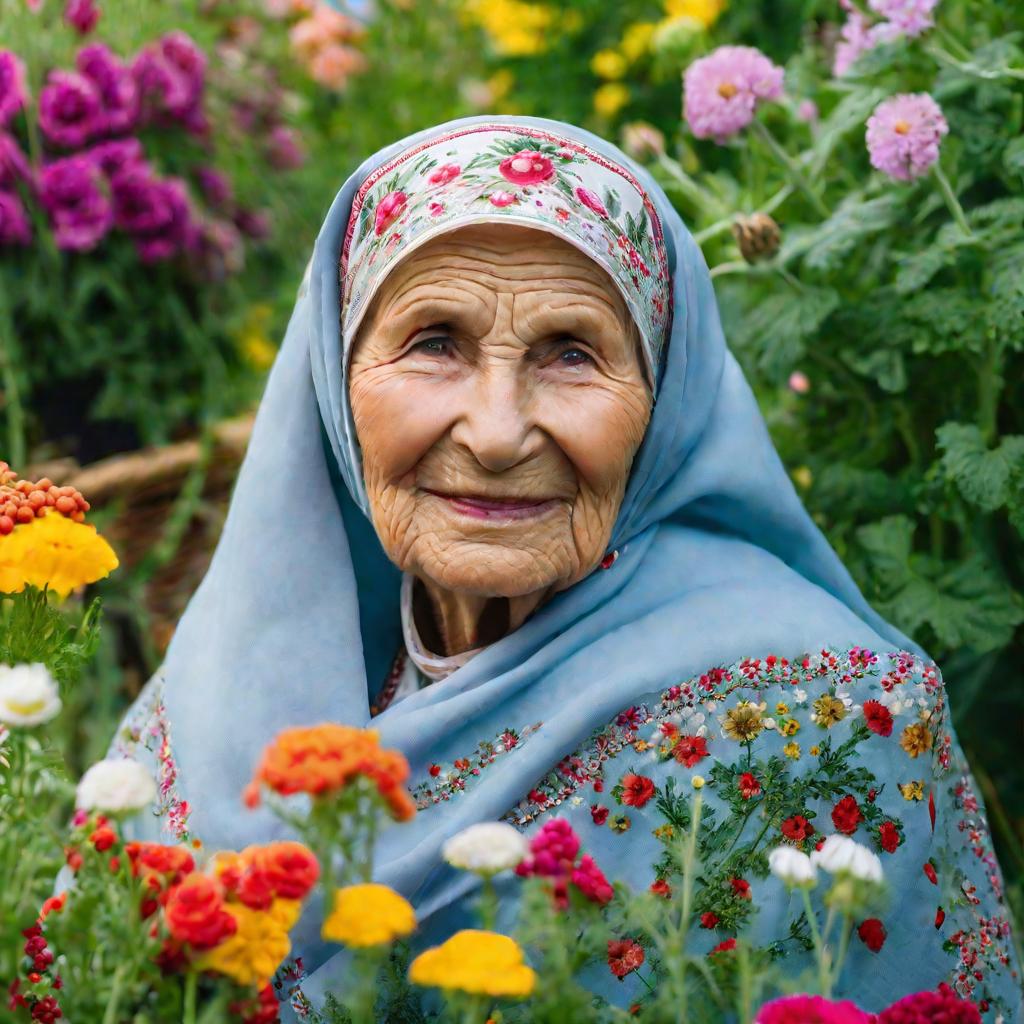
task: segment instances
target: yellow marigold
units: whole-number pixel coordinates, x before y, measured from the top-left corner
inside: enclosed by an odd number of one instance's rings
[[[29,584],[41,589],[46,587],[63,597],[78,587],[105,577],[120,564],[113,550],[91,525],[77,522],[50,509],[46,514],[27,523],[18,524],[11,533],[0,537],[0,593],[19,593]]]
[[[779,726],[779,732],[786,737],[794,736],[801,728],[799,721],[795,719],[784,719]]]
[[[515,0],[465,0],[463,9],[468,17],[482,27],[491,39],[498,53],[504,56],[531,56],[545,51],[554,19],[554,11],[546,5]]]
[[[595,53],[591,59],[590,66],[595,75],[602,78],[615,80],[620,79],[625,75],[627,68],[627,62],[622,53],[612,49],[605,49]]]
[[[776,705],[775,711],[777,715],[781,716],[785,715],[789,713],[789,706],[785,703],[780,701]]]
[[[651,40],[656,28],[656,24],[651,22],[638,22],[628,26],[623,35],[620,45],[620,49],[628,61],[632,62],[637,60],[645,54],[650,48]]]
[[[900,745],[910,757],[915,758],[931,749],[933,742],[932,733],[924,723],[919,722],[907,726],[903,731],[900,740]]]
[[[908,801],[921,801],[924,795],[923,786],[923,782],[919,780],[912,780],[911,782],[898,784],[898,787],[904,799]]]
[[[281,921],[290,919],[292,913],[283,914],[277,903],[292,903],[296,901],[276,901],[267,911],[254,910],[240,903],[225,904],[225,909],[236,919],[238,927],[232,936],[197,958],[196,963],[200,970],[212,970],[231,978],[243,986],[266,985],[288,953],[291,947],[287,929]]]
[[[748,742],[756,738],[765,727],[762,715],[765,705],[759,705],[746,701],[741,701],[733,708],[726,712],[722,719],[723,731],[728,738],[741,742]]]
[[[630,96],[629,90],[625,85],[615,82],[609,82],[599,87],[594,93],[593,104],[595,111],[600,115],[607,118],[612,118],[628,103]]]
[[[437,947],[427,950],[412,961],[409,972],[410,981],[418,985],[496,997],[525,998],[533,992],[536,980],[535,972],[525,964],[522,950],[516,942],[508,936],[482,930],[462,930]]]
[[[415,913],[409,902],[389,887],[374,882],[347,886],[335,891],[332,910],[323,923],[322,936],[325,940],[342,943],[352,947],[368,947],[388,943],[411,933],[416,927]]]
[[[809,749],[809,753],[813,756],[817,757],[820,753],[820,749],[818,745],[814,745]]]
[[[801,748],[799,743],[795,741],[791,741],[783,747],[783,752],[785,756],[791,759],[798,759],[801,755]]]
[[[823,695],[813,702],[813,708],[812,719],[815,723],[824,728],[830,728],[845,718],[848,712],[846,707],[840,699],[830,695]]]
[[[705,28],[711,27],[718,19],[726,5],[725,0],[665,0],[664,6],[666,15],[671,18],[684,17],[690,18],[698,22]]]

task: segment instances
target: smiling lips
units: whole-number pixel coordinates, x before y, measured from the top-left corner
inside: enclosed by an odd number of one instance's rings
[[[517,520],[533,518],[543,514],[556,505],[556,499],[537,499],[517,498],[499,499],[465,495],[453,495],[426,489],[431,494],[446,501],[453,510],[460,514],[479,519],[512,519]]]

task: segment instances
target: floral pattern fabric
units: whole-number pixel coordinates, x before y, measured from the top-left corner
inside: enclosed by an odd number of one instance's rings
[[[671,313],[670,275],[660,220],[652,202],[630,171],[580,143],[531,127],[519,125],[474,125],[406,150],[371,173],[356,194],[342,250],[342,320],[346,352],[375,291],[391,269],[416,246],[457,227],[476,222],[509,222],[542,229],[563,237],[601,265],[618,286],[639,329],[652,382],[656,381]]]

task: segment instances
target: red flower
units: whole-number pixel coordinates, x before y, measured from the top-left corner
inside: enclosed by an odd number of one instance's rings
[[[590,902],[602,905],[607,904],[614,897],[614,890],[601,870],[589,855],[582,855],[579,864],[572,870],[571,881]]]
[[[117,840],[117,835],[109,826],[103,825],[92,832],[88,838],[98,852],[103,852],[109,849]]]
[[[198,949],[211,948],[232,935],[237,929],[237,920],[223,908],[223,888],[220,883],[206,875],[192,874],[171,890],[165,909],[165,920],[172,937],[181,942],[186,942]]]
[[[849,835],[854,833],[863,817],[862,813],[854,797],[849,795],[842,798],[834,808],[831,814],[832,820],[837,830],[842,833]]]
[[[604,218],[608,217],[608,211],[601,202],[598,196],[592,191],[582,187],[575,188],[575,195],[583,205],[587,207],[599,216]]]
[[[815,833],[815,828],[806,817],[798,814],[784,820],[781,826],[782,835],[794,842],[801,843]]]
[[[938,884],[936,869],[930,861],[924,864],[923,867],[924,872],[929,881],[934,885]]]
[[[499,170],[502,176],[515,185],[532,185],[546,181],[554,175],[554,168],[551,160],[536,151],[528,150],[523,150],[507,158],[500,163]]]
[[[490,194],[489,199],[492,205],[499,208],[511,205],[518,201],[517,194],[502,190],[496,190]]]
[[[147,875],[162,875],[173,885],[181,881],[184,876],[194,870],[194,861],[190,852],[185,847],[146,842],[130,842],[125,848],[131,863],[133,877],[141,872]]]
[[[936,930],[941,928],[945,919],[945,910],[940,906],[937,909],[934,921],[934,926]]]
[[[300,843],[292,841],[279,841],[266,846],[250,848],[248,852],[250,859],[250,869],[264,876],[267,884],[276,896],[285,899],[303,899],[315,885],[320,873],[319,863],[309,849]]]
[[[650,887],[650,892],[654,894],[667,899],[671,897],[672,891],[671,885],[663,878],[655,881]]]
[[[930,789],[928,799],[928,807],[931,826],[931,830],[934,832],[936,820],[936,811],[934,799],[934,791]]]
[[[435,778],[439,776],[441,772],[441,766],[438,764],[433,764],[428,768],[430,776]]]
[[[859,938],[875,954],[881,950],[887,937],[887,932],[882,922],[876,918],[868,918],[859,925],[857,930]]]
[[[709,952],[709,956],[719,953],[733,950],[736,946],[736,938],[729,938],[720,943]]]
[[[601,805],[593,804],[590,809],[593,823],[598,826],[604,825],[609,815],[609,809]]]
[[[889,709],[879,702],[874,700],[864,702],[863,709],[864,719],[869,730],[881,736],[886,737],[891,736],[893,729],[893,718]]]
[[[458,177],[461,172],[461,167],[457,164],[445,164],[434,170],[428,177],[428,183],[435,184],[444,185]]]
[[[387,194],[378,203],[375,214],[375,235],[380,236],[399,218],[406,208],[408,197],[403,191],[396,191]]]
[[[621,784],[623,788],[622,803],[639,808],[643,807],[655,793],[655,786],[652,780],[644,776],[629,773],[623,777]]]
[[[928,1022],[941,1021],[945,1024],[981,1024],[982,1019],[978,1010],[973,1003],[958,997],[944,982],[936,992],[921,992],[903,998],[882,1012],[877,1019],[879,1024],[928,1024]]]
[[[645,955],[643,947],[631,939],[609,940],[607,946],[607,956],[609,968],[616,977],[621,979],[639,968],[644,963]]]
[[[899,831],[896,825],[890,821],[886,821],[879,826],[879,838],[881,846],[886,852],[893,853],[900,846],[901,839]]]
[[[744,800],[748,800],[761,793],[761,786],[759,780],[752,774],[747,772],[740,775],[738,782],[739,789],[741,796]]]
[[[688,768],[692,767],[708,755],[707,745],[704,737],[698,736],[684,736],[679,737],[673,751],[676,761]]]
[[[741,878],[735,877],[730,880],[730,884],[736,897],[740,899],[750,900],[752,899],[749,882]]]
[[[718,924],[720,919],[718,915],[710,911],[708,911],[701,914],[700,921],[701,927],[705,929],[712,929]]]

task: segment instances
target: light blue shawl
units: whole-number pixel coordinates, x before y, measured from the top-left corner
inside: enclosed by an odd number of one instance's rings
[[[431,763],[450,761],[507,727],[543,721],[543,727],[452,800],[422,811],[412,823],[386,830],[378,850],[378,877],[413,898],[422,919],[457,904],[466,884],[437,862],[444,839],[473,822],[500,818],[557,762],[638,697],[754,652],[791,656],[827,645],[918,649],[871,609],[803,507],[773,447],[757,404],[723,337],[712,284],[702,254],[655,180],[614,146],[574,126],[540,119],[487,117],[446,124],[402,140],[370,157],[345,181],[328,212],[267,388],[213,564],[181,621],[165,662],[165,699],[182,795],[192,806],[191,828],[209,848],[236,848],[281,834],[270,814],[245,810],[240,799],[263,746],[283,727],[327,721],[369,725],[369,700],[381,685],[400,641],[398,572],[387,561],[364,512],[351,498],[360,469],[349,455],[352,430],[341,361],[338,261],[353,195],[369,171],[404,148],[465,123],[504,121],[531,124],[577,140],[630,168],[653,198],[664,226],[673,274],[675,317],[653,417],[633,468],[611,543],[621,557],[548,603],[524,625],[447,678],[414,694],[374,719],[384,745],[404,751],[418,781]],[[299,927],[297,949],[313,974],[308,991],[324,990],[330,978],[329,951],[317,941],[315,910]]]

